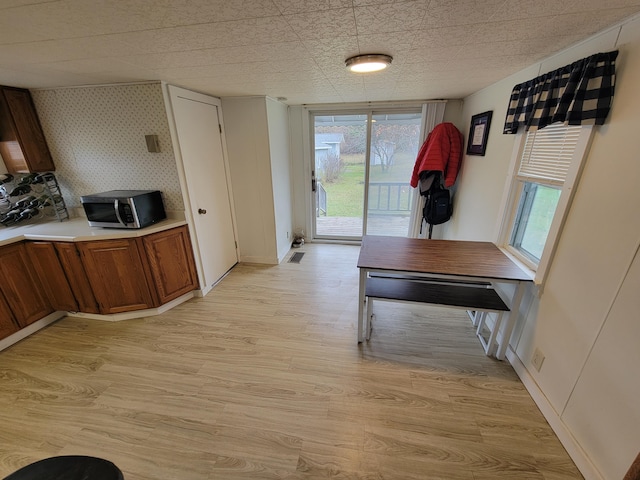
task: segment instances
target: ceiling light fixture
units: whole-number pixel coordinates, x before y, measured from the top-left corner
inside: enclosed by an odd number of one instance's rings
[[[347,68],[352,72],[363,73],[379,71],[388,67],[393,60],[391,56],[383,54],[368,54],[364,55],[359,55],[348,58],[345,62]]]

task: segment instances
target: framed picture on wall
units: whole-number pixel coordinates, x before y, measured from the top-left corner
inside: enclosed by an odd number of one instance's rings
[[[486,149],[488,135],[492,116],[492,111],[488,111],[472,116],[466,153],[469,155],[475,155],[484,156]]]

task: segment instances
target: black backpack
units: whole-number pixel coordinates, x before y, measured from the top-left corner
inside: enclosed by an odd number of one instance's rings
[[[423,193],[426,197],[425,205],[423,208],[423,216],[426,222],[430,225],[438,225],[446,222],[451,218],[453,209],[449,190],[443,187],[440,180],[440,175],[437,175],[429,189]]]

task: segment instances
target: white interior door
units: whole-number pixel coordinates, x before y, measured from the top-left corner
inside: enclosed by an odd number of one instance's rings
[[[182,161],[187,189],[188,204],[185,208],[189,208],[195,232],[197,254],[200,258],[200,274],[204,293],[230,269],[236,264],[238,260],[227,172],[223,151],[218,99],[175,87],[169,85],[169,92],[175,125],[178,147]]]

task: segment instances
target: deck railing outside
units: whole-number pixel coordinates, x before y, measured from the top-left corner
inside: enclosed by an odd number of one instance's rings
[[[316,182],[316,216],[318,217],[321,215],[327,216],[327,193],[323,186],[320,182]]]
[[[410,185],[404,182],[369,182],[368,208],[369,212],[376,213],[381,213],[404,214],[409,215],[411,208],[411,202],[412,198]]]

